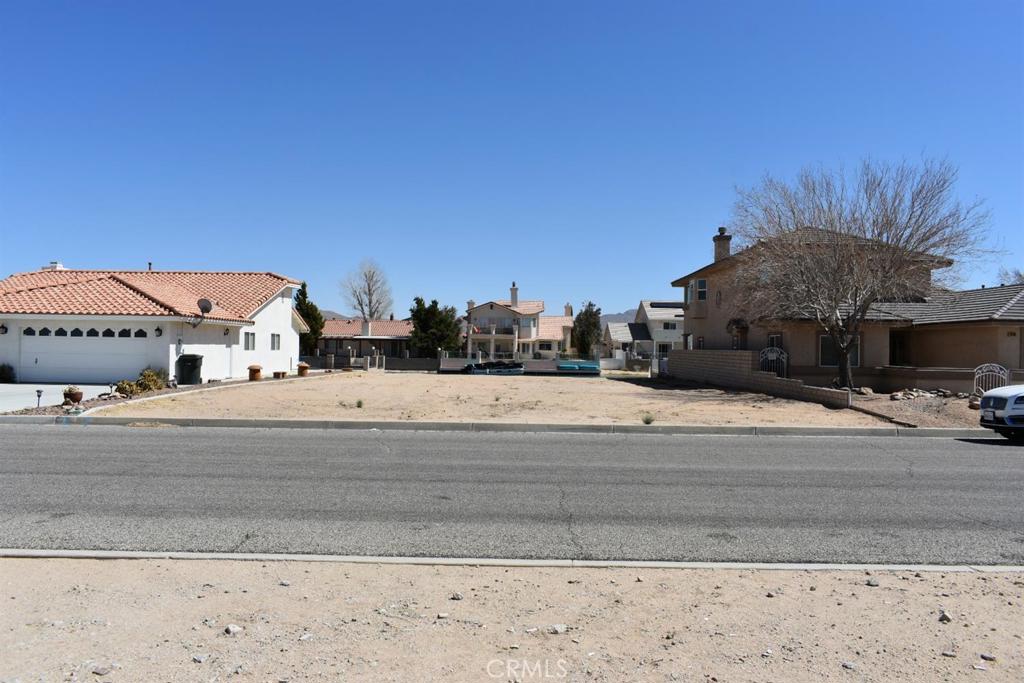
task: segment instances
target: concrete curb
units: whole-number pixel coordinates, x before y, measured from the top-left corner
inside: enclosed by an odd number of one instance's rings
[[[905,571],[964,573],[1024,572],[1024,566],[958,564],[960,565],[839,563],[771,563],[682,561],[585,560],[561,559],[469,558],[388,556],[365,556],[271,553],[190,552],[20,549],[0,549],[0,558],[48,559],[141,560],[153,559],[174,560],[327,562],[363,564],[453,566],[580,568],[679,569],[769,570],[774,571]]]
[[[0,415],[0,424],[31,424],[127,426],[158,426],[277,429],[368,430],[395,431],[439,431],[513,433],[551,433],[748,436],[915,437],[1002,439],[987,429],[947,428],[757,426],[659,425],[622,425],[498,423],[370,421],[216,418],[172,418],[114,417],[83,415],[76,416]]]

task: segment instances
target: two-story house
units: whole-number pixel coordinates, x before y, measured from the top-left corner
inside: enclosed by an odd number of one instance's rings
[[[884,390],[907,387],[970,389],[973,367],[993,362],[1024,375],[1024,285],[1011,285],[960,291],[935,288],[924,282],[921,296],[915,301],[874,303],[870,308],[852,356],[855,377],[866,386]],[[819,385],[830,384],[836,372],[837,355],[830,337],[810,318],[779,320],[760,319],[749,307],[743,292],[733,285],[733,276],[743,260],[732,253],[727,228],[720,228],[713,237],[714,261],[670,283],[684,291],[685,325],[685,347],[694,350],[758,350],[773,346],[786,351],[789,376]],[[950,263],[935,259],[933,267],[946,267]]]
[[[654,357],[664,358],[674,346],[684,341],[684,318],[683,301],[661,301],[641,300],[632,323],[606,323],[603,338],[605,349],[610,355],[618,349],[632,355],[645,358]]]
[[[573,324],[573,312],[571,304],[565,304],[563,316],[542,316],[545,309],[544,300],[521,300],[518,295],[518,288],[513,281],[509,299],[493,300],[478,304],[473,300],[467,301],[466,326],[467,354],[472,357],[479,353],[489,360],[510,359],[554,358],[570,349]]]

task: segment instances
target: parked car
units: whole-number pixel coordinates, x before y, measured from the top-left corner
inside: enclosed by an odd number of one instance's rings
[[[1024,442],[1024,385],[1011,385],[998,388],[985,392],[982,398],[980,408],[980,427],[991,429],[1013,441]]]

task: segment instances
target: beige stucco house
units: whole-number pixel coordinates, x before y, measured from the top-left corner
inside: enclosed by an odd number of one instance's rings
[[[873,304],[861,332],[858,347],[853,359],[855,381],[880,391],[906,387],[970,389],[973,369],[984,363],[997,363],[1016,372],[1024,380],[1024,284],[959,291],[933,289],[918,301]],[[739,261],[730,250],[731,237],[723,227],[713,236],[714,261],[671,282],[684,290],[684,347],[696,350],[783,348],[788,355],[788,376],[813,384],[828,385],[836,375],[836,359],[830,338],[811,320],[756,321],[744,307],[744,293],[729,285]],[[736,318],[752,319],[748,328],[729,326]]]
[[[543,300],[523,300],[519,298],[517,284],[512,282],[509,299],[497,299],[478,304],[473,300],[467,301],[466,324],[467,354],[472,357],[480,353],[488,360],[511,359],[555,358],[571,349],[571,336],[573,325],[573,310],[570,304],[565,304],[563,315],[543,315],[545,304]]]

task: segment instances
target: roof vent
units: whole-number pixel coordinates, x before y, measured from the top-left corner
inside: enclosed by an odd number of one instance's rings
[[[45,271],[53,271],[66,270],[63,264],[59,261],[50,261],[48,265],[42,266],[40,270]]]

